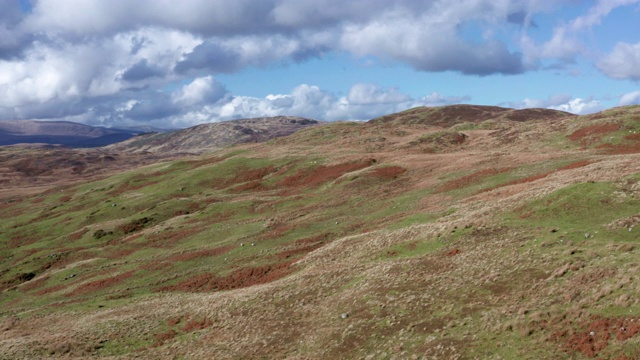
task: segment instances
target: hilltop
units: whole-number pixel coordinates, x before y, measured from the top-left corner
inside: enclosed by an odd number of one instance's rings
[[[40,187],[21,194],[20,183],[8,183],[0,197],[0,353],[9,358],[69,357],[74,358],[287,358],[291,359],[382,358],[634,359],[640,357],[640,282],[636,279],[640,206],[640,107],[621,107],[582,117],[543,109],[521,110],[463,105],[438,108],[419,108],[362,123],[350,122],[313,124],[288,136],[241,144],[197,155],[145,161],[78,178],[62,167],[54,179],[33,179]],[[3,149],[7,158],[18,159],[12,149]],[[112,147],[103,154],[124,156]]]
[[[551,120],[574,116],[573,114],[561,111],[535,108],[531,109],[521,109],[519,110],[494,106],[464,105],[449,105],[451,106],[433,107],[428,108],[422,107],[414,108],[401,112],[384,116],[369,121],[378,124],[384,123],[399,124],[419,124],[445,127],[463,123],[480,123],[490,120],[494,122],[503,120],[512,121]]]
[[[242,143],[251,142],[262,142],[274,138],[289,135],[302,129],[321,124],[317,121],[298,117],[280,116],[276,117],[269,117],[244,119],[198,125],[190,128],[163,133],[156,133],[139,136],[128,141],[112,145],[110,149],[116,151],[166,153],[174,153],[178,152],[195,154],[215,150]]]

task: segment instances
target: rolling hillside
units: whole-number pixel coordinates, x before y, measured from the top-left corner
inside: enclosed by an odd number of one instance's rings
[[[55,180],[40,182],[41,190],[20,194],[20,183],[0,195],[0,354],[8,359],[60,357],[71,358],[227,359],[250,358],[314,359],[352,358],[427,359],[634,359],[640,357],[640,269],[637,260],[640,213],[640,107],[622,107],[583,117],[537,109],[522,111],[492,107],[458,106],[415,109],[363,123],[323,123],[266,142],[241,144],[210,153],[117,168],[80,181],[62,170]],[[65,175],[76,182],[64,183]]]

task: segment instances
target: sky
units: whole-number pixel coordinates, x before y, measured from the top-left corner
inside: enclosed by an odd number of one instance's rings
[[[67,120],[98,126],[117,127],[146,125],[162,128],[180,128],[205,123],[252,117],[288,115],[324,120],[365,120],[415,107],[472,104],[521,108],[542,107],[584,115],[617,106],[640,104],[640,0],[231,0],[0,0],[0,119]]]

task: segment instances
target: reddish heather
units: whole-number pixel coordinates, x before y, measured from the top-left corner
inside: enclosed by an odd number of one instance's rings
[[[603,124],[597,124],[593,125],[577,130],[567,137],[573,141],[578,141],[584,139],[585,137],[597,135],[602,135],[613,132],[619,130],[620,126],[618,124],[608,123]]]
[[[178,334],[175,330],[171,329],[166,332],[154,335],[155,340],[156,340],[152,346],[153,347],[157,347],[162,345],[167,341],[172,340],[175,336],[179,335]]]
[[[560,171],[573,169],[583,167],[591,164],[594,162],[587,160],[581,160],[561,167],[556,170],[559,171]]]
[[[73,292],[66,295],[67,297],[74,296],[85,295],[94,292],[105,289],[112,286],[116,285],[133,276],[134,271],[130,271],[108,278],[98,280],[81,285],[77,288]]]
[[[571,334],[564,331],[555,333],[552,338],[556,341],[563,343],[565,349],[569,352],[578,352],[585,356],[594,358],[609,345],[610,342],[614,337],[617,343],[623,342],[636,337],[640,334],[640,318],[621,318],[594,318],[591,323],[585,326],[584,330]]]
[[[297,256],[297,255],[301,255],[306,254],[319,248],[324,244],[321,242],[317,242],[319,243],[309,245],[304,247],[286,250],[275,254],[274,256],[278,259],[284,260],[285,259],[290,259]]]
[[[449,257],[455,256],[461,253],[462,251],[459,249],[458,248],[454,248],[446,253],[445,255]]]
[[[143,217],[144,218],[137,219],[130,222],[126,224],[120,226],[119,228],[124,234],[128,234],[142,230],[149,223],[153,221],[153,218]]]
[[[159,288],[158,291],[164,292],[171,291],[200,292],[222,290],[228,290],[271,282],[281,278],[289,274],[293,271],[290,267],[291,261],[282,263],[266,265],[255,267],[251,267],[239,268],[228,275],[223,277],[210,273],[201,274],[176,284]]]
[[[390,180],[395,179],[406,172],[405,168],[398,166],[385,166],[387,167],[382,167],[375,169],[366,175],[383,180]]]
[[[39,296],[42,296],[53,292],[60,291],[70,285],[68,284],[57,284],[59,285],[52,286],[41,290],[36,292],[35,294]]]
[[[204,319],[196,320],[188,320],[182,330],[185,332],[191,332],[200,330],[205,329],[211,326],[212,324],[211,320],[207,318],[202,318]]]
[[[640,143],[625,143],[621,144],[603,144],[596,147],[606,154],[610,155],[614,155],[631,154],[640,153]]]
[[[78,240],[84,236],[89,230],[90,229],[84,228],[86,229],[82,229],[68,235],[68,239],[72,241]]]
[[[334,180],[346,173],[362,169],[372,165],[376,161],[372,159],[366,159],[368,160],[363,160],[327,166],[321,166],[310,169],[300,169],[294,174],[280,181],[277,185],[280,187],[288,188],[297,187],[312,187],[320,185],[326,182]]]

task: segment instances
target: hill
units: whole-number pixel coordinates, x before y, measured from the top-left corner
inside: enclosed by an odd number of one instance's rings
[[[319,121],[297,117],[279,116],[237,120],[204,124],[185,129],[162,133],[157,133],[142,135],[125,142],[111,146],[111,150],[121,151],[148,152],[160,153],[171,152],[200,153],[215,150],[242,143],[251,142],[262,142],[277,137],[285,136],[310,126],[318,125]]]
[[[162,161],[69,184],[52,182],[24,195],[16,191],[0,196],[0,353],[7,358],[69,357],[74,358],[286,358],[290,359],[379,358],[634,359],[640,357],[640,282],[636,279],[640,201],[640,106],[611,109],[594,115],[548,117],[543,109],[530,111],[531,117],[517,120],[504,118],[509,111],[496,110],[493,117],[435,124],[412,121],[322,124],[261,143],[246,143],[203,155]]]
[[[126,140],[134,136],[139,132],[119,129],[110,129],[63,121],[42,121],[20,120],[9,121],[7,120],[0,120],[0,146],[5,145],[10,145],[22,143],[34,144],[35,143],[64,145],[74,147],[99,147]]]
[[[507,120],[508,121],[528,121],[533,119],[540,120],[553,120],[575,115],[569,113],[555,110],[543,109],[521,109],[519,110],[494,106],[466,105],[449,105],[451,106],[433,107],[420,107],[411,109],[401,112],[384,116],[371,120],[370,122],[379,124],[383,123],[402,124],[419,124],[437,126],[450,126],[463,123],[481,123],[488,120],[495,121]]]

